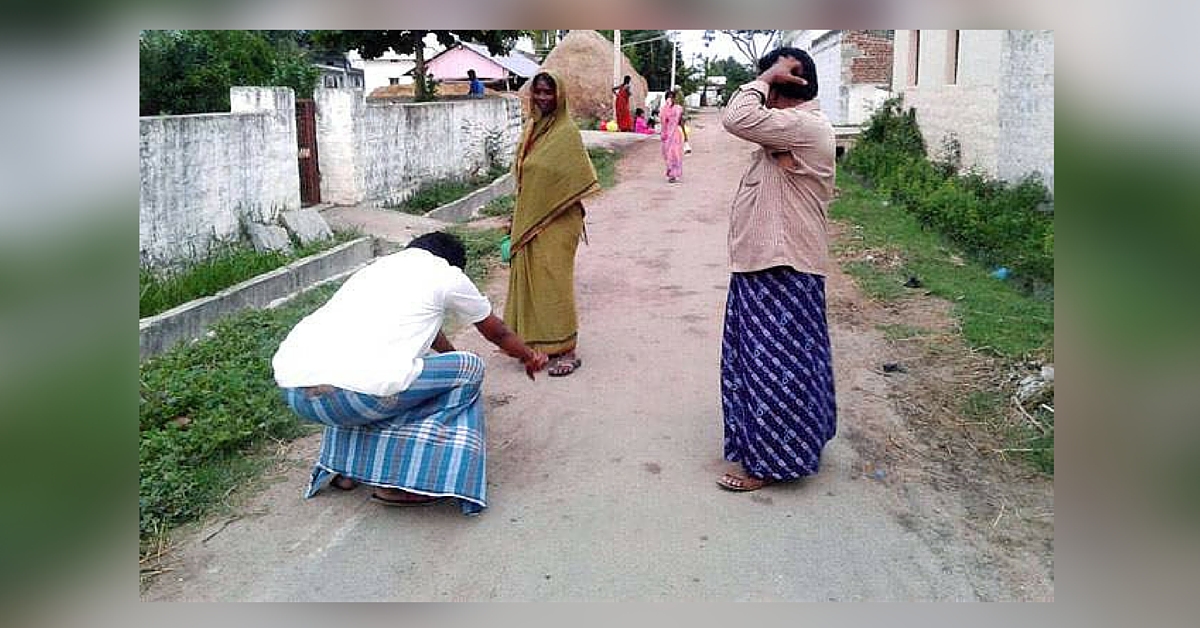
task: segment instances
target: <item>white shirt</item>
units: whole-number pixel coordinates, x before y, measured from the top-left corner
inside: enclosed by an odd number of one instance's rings
[[[421,249],[406,249],[379,259],[351,276],[326,304],[299,322],[281,344],[272,361],[276,383],[281,387],[332,386],[378,396],[393,395],[406,389],[423,369],[422,357],[429,349],[444,321],[445,311],[451,310],[472,324],[482,321],[492,312],[491,304],[464,273],[441,258]]]

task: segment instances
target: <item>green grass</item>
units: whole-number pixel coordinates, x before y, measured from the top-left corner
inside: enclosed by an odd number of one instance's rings
[[[460,199],[477,190],[487,186],[504,174],[509,173],[507,169],[496,167],[484,174],[467,178],[454,178],[437,181],[422,185],[414,194],[401,203],[394,205],[388,205],[387,208],[414,215],[423,215],[439,207]]]
[[[500,258],[499,244],[506,234],[502,229],[476,229],[459,226],[454,226],[446,230],[461,239],[467,251],[467,264],[466,273],[482,292],[489,266]]]
[[[588,149],[589,156],[597,173],[598,180],[602,188],[608,189],[614,186],[616,182],[615,168],[619,155],[612,150],[597,148]],[[484,216],[511,216],[515,208],[515,196],[510,194],[496,198],[489,202],[480,213]]]
[[[283,403],[273,377],[270,360],[283,338],[300,319],[323,304],[335,291],[337,286],[322,286],[275,310],[250,310],[224,320],[214,327],[215,336],[186,344],[140,365],[140,428],[140,539],[145,548],[175,527],[221,509],[226,497],[237,487],[252,481],[273,461],[271,445],[320,429],[300,420]],[[504,235],[501,230],[452,227],[448,230],[462,239],[468,254],[467,274],[482,288],[490,264],[499,257],[499,244]]]
[[[483,216],[493,217],[498,216],[512,216],[515,206],[515,195],[509,194],[494,199],[485,206],[481,212]]]
[[[276,252],[260,252],[244,245],[223,245],[207,258],[174,271],[163,273],[155,272],[143,266],[139,273],[139,317],[145,317],[157,314],[192,300],[213,294],[263,273],[279,268],[291,262],[361,236],[357,231],[336,231],[332,240],[312,243],[295,247],[291,254]]]
[[[858,280],[858,285],[868,297],[880,300],[892,300],[901,297],[904,293],[902,281],[898,282],[892,274],[885,272],[868,262],[855,260],[846,263],[845,268],[847,272]]]
[[[915,338],[923,338],[932,336],[937,333],[929,329],[903,324],[884,324],[877,327],[884,332],[885,338],[890,341],[894,341]]]
[[[1054,414],[1040,407],[1031,414],[1042,424],[1047,427],[1047,433],[1043,434],[1040,430],[1031,427],[1025,430],[1022,439],[1025,443],[1023,447],[1032,450],[1020,453],[1043,473],[1054,475]]]
[[[587,150],[597,174],[601,188],[607,189],[613,187],[616,182],[616,163],[620,156],[615,151],[601,148],[592,148]]]
[[[836,245],[842,252],[856,258],[844,265],[866,295],[878,300],[896,300],[914,292],[927,292],[955,303],[954,314],[960,321],[963,337],[971,346],[1013,361],[1030,354],[1053,355],[1053,301],[1027,294],[1017,287],[991,277],[986,267],[968,260],[961,250],[937,234],[922,228],[914,216],[891,204],[850,177],[838,176],[841,197],[830,206],[831,217],[850,225],[847,233]],[[1048,429],[1046,434],[1032,425],[1004,426],[1000,420],[1008,411],[1004,392],[998,388],[969,393],[957,407],[963,417],[1002,431],[1014,456],[1023,457],[1043,473],[1054,474],[1053,413],[1039,408],[1031,414]],[[879,326],[889,340],[930,336],[935,332],[900,323]],[[897,254],[902,261],[899,265],[876,264],[860,259],[867,250],[886,260]],[[914,274],[925,286],[917,289],[904,288],[903,283]]]
[[[285,335],[303,317],[324,303],[337,287],[323,285],[279,309],[246,311],[215,325],[215,336],[182,346],[141,364],[139,413],[140,435],[139,457],[140,475],[139,504],[141,541],[145,543],[173,527],[213,511],[234,488],[254,478],[270,458],[256,455],[274,441],[290,439],[316,429],[300,422],[282,401],[273,379],[270,360]]]
[[[1051,351],[1053,340],[1053,304],[1051,300],[1029,296],[1012,286],[990,277],[986,268],[970,261],[955,263],[952,256],[963,258],[961,251],[936,234],[922,228],[914,217],[898,208],[884,204],[882,198],[850,178],[838,175],[838,184],[842,191],[841,197],[831,205],[831,217],[854,225],[850,236],[839,243],[843,250],[883,249],[900,252],[903,262],[897,267],[880,267],[865,261],[854,261],[846,265],[847,272],[856,278],[866,293],[874,298],[888,300],[900,298],[909,290],[902,285],[911,274],[917,276],[924,284],[922,290],[955,303],[955,315],[960,319],[964,337],[972,347],[1009,358],[1020,357],[1030,353]]]
[[[1022,424],[1015,426],[1002,424],[1000,420],[1007,411],[1006,398],[1000,389],[973,391],[965,397],[959,406],[959,410],[964,418],[970,421],[983,423],[995,430],[1000,430],[1011,445],[1005,448],[1009,454],[1025,459],[1041,472],[1052,476],[1054,472],[1054,414],[1040,407],[1030,413],[1035,420],[1046,428],[1045,432],[1031,424]]]

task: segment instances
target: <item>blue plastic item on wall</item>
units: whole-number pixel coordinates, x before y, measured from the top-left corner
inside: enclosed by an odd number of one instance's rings
[[[500,250],[502,262],[509,263],[511,259],[511,243],[510,236],[506,235],[500,242]]]

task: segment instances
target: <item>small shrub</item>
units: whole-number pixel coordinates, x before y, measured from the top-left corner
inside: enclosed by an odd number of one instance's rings
[[[888,100],[872,117],[859,142],[845,158],[846,168],[868,178],[876,189],[917,217],[921,224],[944,234],[965,248],[966,252],[985,264],[1008,267],[1014,275],[1026,281],[1053,283],[1052,214],[1040,210],[1050,196],[1040,177],[1033,175],[1012,185],[972,172],[957,174],[961,164],[961,148],[956,137],[948,137],[943,144],[939,163],[930,161],[912,109],[904,110],[899,98]]]
[[[515,195],[510,194],[504,196],[498,197],[489,202],[482,211],[482,215],[491,217],[498,216],[511,216],[515,208]]]
[[[588,154],[596,171],[599,182],[602,188],[611,188],[616,183],[615,167],[618,156],[613,150],[598,148],[588,149]]]
[[[437,208],[462,198],[473,192],[490,184],[503,175],[508,173],[509,169],[501,165],[493,163],[485,173],[469,177],[451,178],[424,184],[411,196],[401,203],[386,207],[415,215],[423,215]]]

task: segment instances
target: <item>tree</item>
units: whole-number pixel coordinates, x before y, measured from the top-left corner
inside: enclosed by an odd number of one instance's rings
[[[309,97],[319,77],[319,70],[311,66],[308,54],[299,44],[295,31],[173,31],[142,31],[139,37],[139,115],[157,115],[229,111],[229,88],[236,85],[292,87],[298,97]]]
[[[669,87],[671,73],[672,43],[668,36],[668,31],[658,30],[622,30],[622,53],[627,57],[634,68],[647,82],[648,91],[664,91]],[[681,52],[676,51],[675,61],[677,74],[683,66]],[[612,42],[613,30],[598,30],[601,34]],[[677,77],[677,83],[682,84]]]
[[[709,72],[711,76],[725,76],[726,84],[722,94],[722,106],[727,105],[731,95],[738,87],[752,80],[758,75],[745,64],[731,57],[718,61],[712,63]]]
[[[705,40],[710,41],[718,33],[729,37],[737,48],[745,57],[753,67],[768,50],[780,44],[781,31],[775,30],[721,30],[719,31],[705,31]]]
[[[318,47],[343,52],[356,48],[364,59],[373,59],[383,55],[389,48],[398,54],[413,54],[415,62],[414,74],[415,96],[417,101],[430,100],[434,96],[429,88],[424,55],[424,40],[430,34],[434,35],[441,45],[448,48],[463,40],[485,45],[492,55],[508,53],[519,38],[531,32],[520,30],[386,30],[382,31],[313,31],[313,40]]]

